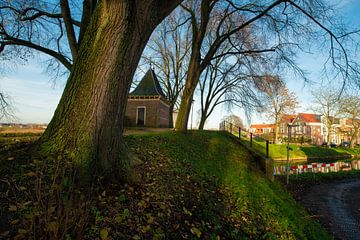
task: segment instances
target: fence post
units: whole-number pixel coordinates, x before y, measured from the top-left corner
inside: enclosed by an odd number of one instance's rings
[[[266,156],[268,159],[269,155],[269,140],[266,140]]]
[[[250,147],[252,147],[252,143],[253,133],[250,133]]]
[[[232,135],[233,130],[232,132],[232,125],[234,124],[230,123],[230,132]]]
[[[241,128],[239,126],[238,130],[239,134],[239,139],[241,139]]]

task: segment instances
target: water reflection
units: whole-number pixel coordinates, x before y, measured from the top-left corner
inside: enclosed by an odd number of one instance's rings
[[[316,172],[314,173],[320,172],[324,173],[333,172],[345,171],[354,170],[360,170],[360,160],[354,160],[350,161],[340,161],[332,163],[306,163],[295,165],[290,165],[290,174],[299,174],[309,172]],[[274,175],[282,175],[286,174],[286,165],[274,165]]]

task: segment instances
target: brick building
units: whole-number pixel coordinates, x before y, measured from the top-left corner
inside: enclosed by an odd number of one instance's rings
[[[158,80],[153,70],[151,68],[145,75],[133,92],[129,94],[125,117],[125,126],[132,126],[155,127],[169,127],[169,111],[170,105],[165,96],[162,90]]]
[[[292,136],[296,138],[305,138],[305,140],[309,140],[311,142],[310,143],[319,145],[323,143],[324,139],[323,135],[323,125],[321,119],[321,115],[316,114],[304,113],[298,113],[295,119],[293,120],[292,124],[294,124],[298,126],[292,129]]]

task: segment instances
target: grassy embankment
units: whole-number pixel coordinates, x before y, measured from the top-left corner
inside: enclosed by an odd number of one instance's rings
[[[63,164],[43,159],[36,159],[24,156],[9,155],[1,161],[0,169],[3,181],[0,185],[1,226],[8,226],[0,229],[0,235],[24,238],[47,239],[51,237],[71,239],[76,237],[84,239],[106,239],[110,237],[114,239],[266,239],[332,239],[329,235],[295,202],[280,183],[267,180],[253,165],[253,160],[245,149],[233,141],[225,133],[211,132],[191,132],[186,135],[171,133],[154,133],[145,135],[127,136],[126,141],[136,163],[134,167],[134,184],[115,184],[104,186],[95,183],[91,188],[83,188],[71,183],[69,176],[62,169]]]
[[[356,156],[360,156],[360,145],[354,148],[342,147],[330,148],[315,146],[308,145],[290,144],[290,148],[292,149],[290,153],[290,159],[296,159],[309,157],[312,158],[327,158],[336,157],[351,158],[351,155]],[[269,157],[275,160],[280,159],[284,160],[287,156],[287,144],[269,144]],[[266,152],[266,142],[259,139],[253,138],[253,142],[252,147],[258,152],[265,156]],[[247,138],[242,138],[245,144],[250,145],[250,140]]]

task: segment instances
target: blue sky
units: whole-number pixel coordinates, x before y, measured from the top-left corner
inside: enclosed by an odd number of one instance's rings
[[[35,60],[31,60],[27,65],[19,66],[15,69],[4,76],[0,76],[0,88],[10,95],[14,108],[14,112],[17,118],[15,122],[28,123],[49,123],[61,96],[63,90],[65,79],[59,79],[55,86],[50,76],[44,73],[44,67]],[[311,98],[309,91],[315,87],[314,85],[304,85],[303,81],[296,80],[293,76],[289,75],[284,77],[291,91],[295,92],[300,102],[301,108],[297,111],[308,111],[311,102]],[[342,12],[345,19],[350,24],[354,26],[360,26],[360,2],[355,0],[345,0],[341,1],[337,1],[342,7]],[[308,72],[311,80],[318,83],[322,80],[320,73],[322,67],[320,61],[313,56],[300,55],[298,61]],[[209,119],[207,123],[207,128],[217,128],[217,127],[223,116],[230,114],[225,108],[218,108]],[[195,96],[194,121],[194,126],[199,116],[197,113],[199,107],[197,99]],[[266,122],[266,119],[254,113],[251,122]],[[240,116],[245,119],[244,115],[241,109],[234,109],[232,113]]]

